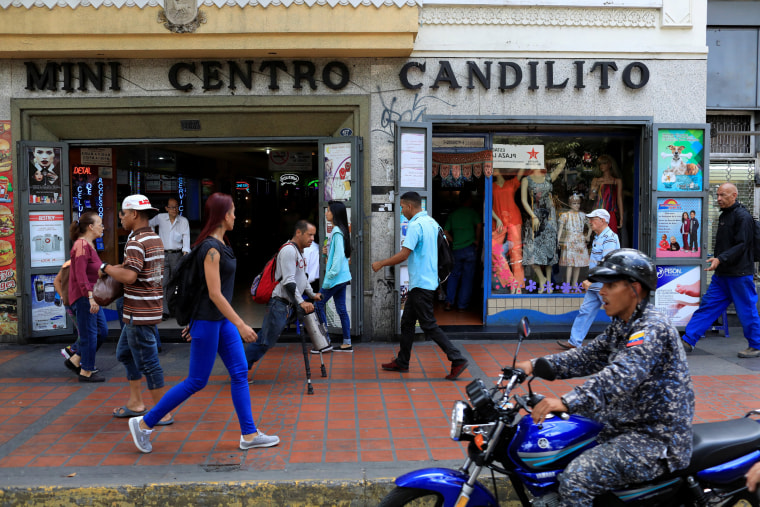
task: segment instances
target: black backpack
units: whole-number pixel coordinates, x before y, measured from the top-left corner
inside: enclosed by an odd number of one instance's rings
[[[451,274],[454,266],[454,258],[453,251],[449,242],[444,233],[442,228],[438,226],[437,248],[438,252],[438,272],[439,284],[443,284]]]
[[[167,284],[166,291],[167,305],[171,316],[175,318],[180,326],[186,326],[191,322],[198,308],[200,297],[203,292],[202,287],[205,283],[203,277],[202,262],[199,257],[200,246],[208,240],[204,240],[204,242],[194,247],[191,252],[181,258]]]

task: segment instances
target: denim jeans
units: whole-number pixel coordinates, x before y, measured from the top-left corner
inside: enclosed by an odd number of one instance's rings
[[[108,328],[103,309],[99,308],[98,312],[94,314],[90,313],[90,303],[88,297],[84,296],[76,300],[73,304],[73,311],[76,317],[79,337],[76,343],[76,348],[75,352],[81,356],[81,367],[87,371],[93,371],[95,368],[95,358],[96,352],[108,334]]]
[[[476,263],[476,249],[475,245],[471,245],[464,248],[453,251],[454,257],[454,266],[450,275],[447,281],[447,296],[446,301],[450,304],[456,304],[457,308],[464,309],[469,305],[472,291],[472,287]]]
[[[123,329],[125,325],[123,319],[123,297],[119,297],[116,301],[117,312],[121,329]],[[155,337],[157,348],[161,349],[162,345],[157,325],[155,326]]]
[[[760,349],[760,319],[757,308],[758,296],[752,275],[730,277],[714,274],[707,290],[701,300],[699,308],[695,311],[686,327],[683,340],[694,346],[718,317],[724,312],[732,301],[735,306],[737,315],[743,328],[744,337],[748,340],[749,347]]]
[[[271,347],[275,345],[280,335],[285,328],[291,315],[293,310],[291,305],[273,297],[267,304],[261,330],[258,334],[258,338],[256,342],[246,344],[245,349],[245,353],[248,369],[250,370],[254,363],[261,359]]]
[[[348,281],[330,288],[323,288],[319,291],[322,295],[321,301],[315,301],[315,307],[319,320],[327,325],[327,320],[325,310],[327,302],[330,298],[333,298],[336,310],[340,319],[344,344],[351,344],[350,327],[350,319],[346,307],[346,290]]]
[[[596,317],[597,314],[602,305],[602,300],[599,294],[599,289],[595,289],[593,285],[585,295],[578,314],[575,318],[572,327],[569,342],[576,347],[580,347]]]
[[[149,391],[164,387],[164,377],[162,368],[159,361],[155,337],[157,333],[155,325],[136,325],[129,323],[124,325],[117,345],[116,354],[118,360],[125,366],[128,380],[132,381],[141,379],[145,375]]]
[[[408,367],[415,334],[415,324],[419,320],[420,326],[427,337],[431,339],[446,353],[448,360],[454,363],[460,363],[465,360],[460,351],[450,341],[437,324],[434,315],[433,304],[436,291],[417,288],[413,288],[408,294],[401,320],[401,329],[400,348],[395,362],[402,367]]]
[[[231,377],[231,394],[233,403],[239,422],[242,435],[252,434],[257,431],[252,415],[250,394],[247,381],[247,370],[243,343],[236,327],[226,319],[218,321],[197,320],[192,322],[190,332],[192,339],[190,343],[190,357],[188,377],[182,382],[174,386],[163,396],[158,404],[144,416],[145,422],[150,428],[195,393],[201,390],[207,385],[217,354],[220,356]]]

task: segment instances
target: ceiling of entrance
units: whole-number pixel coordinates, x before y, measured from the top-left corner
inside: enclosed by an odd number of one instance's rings
[[[244,112],[165,113],[149,114],[102,114],[58,115],[54,114],[35,116],[31,124],[31,139],[46,140],[52,138],[64,141],[71,140],[146,140],[207,138],[274,137],[326,137],[337,136],[342,127],[352,127],[352,111],[333,110],[329,111],[259,112],[248,110]],[[200,130],[183,130],[182,120],[196,120]]]

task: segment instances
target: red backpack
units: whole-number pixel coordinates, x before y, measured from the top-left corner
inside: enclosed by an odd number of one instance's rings
[[[280,247],[280,248],[265,265],[262,271],[255,277],[251,286],[251,293],[253,301],[260,304],[267,304],[271,298],[273,291],[280,282],[275,279],[275,275],[277,263],[277,258],[281,249],[290,244],[294,246],[292,242],[288,241]]]

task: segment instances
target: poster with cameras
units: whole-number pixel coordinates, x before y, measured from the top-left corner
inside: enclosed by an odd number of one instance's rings
[[[32,275],[31,279],[33,288],[32,292],[31,305],[32,327],[33,331],[45,331],[65,328],[67,324],[65,310],[61,300],[54,287],[54,280],[57,273],[45,274]]]

